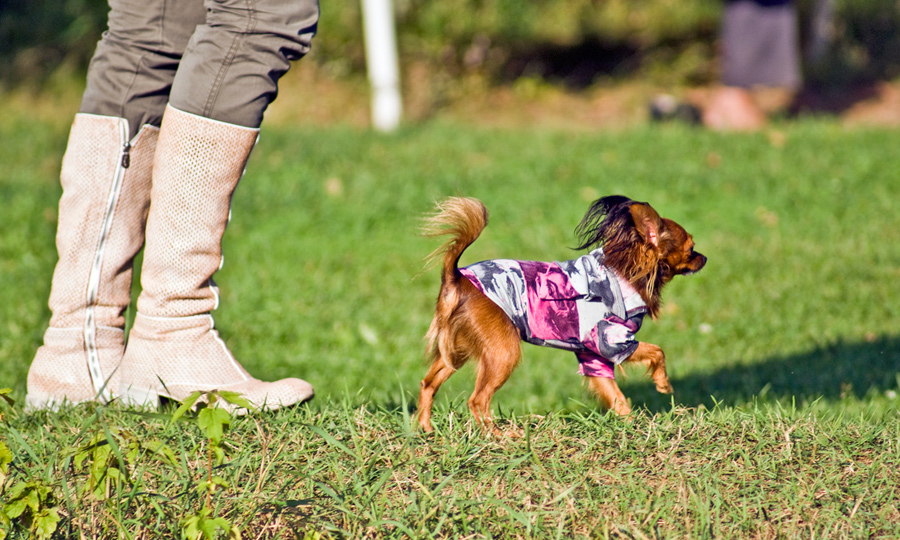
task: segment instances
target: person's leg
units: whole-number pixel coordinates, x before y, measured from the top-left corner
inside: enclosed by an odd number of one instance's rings
[[[262,121],[264,111],[277,95],[279,78],[290,68],[290,62],[299,59],[309,51],[312,39],[315,34],[319,11],[318,0],[205,0],[208,11],[206,23],[196,28],[175,77],[169,105],[179,110],[207,118],[240,126],[258,128]]]
[[[204,22],[206,13],[202,0],[111,0],[108,27],[97,47],[89,67],[86,87],[79,112],[125,119],[128,123],[130,139],[146,124],[159,127],[178,67],[190,39],[196,27]]]
[[[157,141],[159,123],[175,73],[175,67],[193,28],[204,14],[201,2],[130,1],[114,0],[110,3],[109,28],[99,43],[89,70],[87,85],[79,113],[74,118],[60,174],[63,191],[59,205],[57,240],[59,261],[54,272],[49,303],[53,317],[28,372],[26,404],[31,408],[52,407],[64,401],[79,402],[101,398],[107,401],[118,388],[119,365],[124,349],[125,311],[131,300],[132,261],[143,244],[145,223],[149,202],[152,163]]]
[[[735,86],[719,86],[713,90],[702,112],[702,120],[704,125],[712,130],[733,131],[754,131],[765,126],[768,121],[765,114],[758,105],[749,89]]]
[[[215,330],[211,313],[218,305],[218,293],[212,277],[222,263],[221,242],[229,217],[232,196],[257,138],[264,111],[276,95],[278,79],[287,71],[291,61],[307,53],[318,16],[318,4],[314,1],[257,0],[251,3],[232,0],[207,0],[207,22],[196,29],[176,75],[169,104],[165,112],[155,161],[138,311],[122,364],[121,392],[131,403],[156,405],[160,396],[182,400],[194,391],[221,390],[240,392],[255,405],[271,409],[307,400],[313,396],[312,386],[297,378],[268,383],[254,379],[235,360]]]

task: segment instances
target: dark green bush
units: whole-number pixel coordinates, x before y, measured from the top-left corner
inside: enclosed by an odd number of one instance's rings
[[[837,0],[837,12],[834,22],[834,41],[828,55],[820,65],[814,67],[819,78],[835,83],[859,80],[893,79],[900,75],[900,4],[895,0]]]
[[[495,81],[504,81],[526,75],[585,86],[599,77],[642,76],[671,83],[703,83],[715,79],[715,45],[722,3],[716,0],[395,0],[398,34],[403,62],[424,64],[431,72],[453,76],[477,70]],[[105,24],[106,2],[102,0],[5,0],[0,8],[0,76],[5,84],[40,82],[62,64],[84,70]],[[900,8],[895,0],[835,0],[834,35],[822,60],[808,67],[814,79],[847,82],[896,77],[900,72]],[[312,59],[337,77],[365,72],[360,0],[332,0],[322,3],[322,16]],[[805,23],[820,0],[798,0]]]
[[[7,84],[42,82],[52,71],[62,65],[85,69],[99,37],[106,25],[107,0],[3,0],[0,4],[0,79]]]
[[[437,2],[430,0],[395,0],[399,42],[404,62],[423,62],[434,70],[455,74],[476,69],[500,80],[523,75],[566,78],[565,63],[559,57],[569,56],[569,60],[589,60],[599,67],[597,74],[623,75],[652,66],[653,59],[666,59],[698,46],[705,47],[704,61],[709,63],[721,6],[717,0],[543,0],[524,2],[520,0],[456,0]],[[358,0],[338,0],[324,5],[318,51],[323,62],[334,62],[360,71],[364,69],[364,53],[359,29],[360,9]],[[517,68],[517,63],[532,63],[532,69]]]

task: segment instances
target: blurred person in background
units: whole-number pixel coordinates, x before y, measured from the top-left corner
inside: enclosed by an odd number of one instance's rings
[[[765,126],[767,119],[754,94],[755,89],[774,89],[781,94],[775,101],[788,101],[801,87],[800,43],[797,10],[793,0],[727,0],[721,30],[721,85],[713,91],[702,112],[702,123],[711,129],[724,130],[754,130]]]
[[[54,272],[50,297],[51,321],[27,375],[27,405],[32,408],[54,407],[64,402],[107,401],[116,398],[131,404],[155,404],[161,396],[181,400],[196,390],[236,391],[259,407],[275,408],[305,401],[314,395],[310,383],[292,378],[270,383],[255,379],[237,362],[215,330],[211,313],[218,305],[218,292],[212,277],[222,264],[221,241],[230,216],[231,198],[257,139],[265,109],[276,98],[279,78],[309,50],[319,16],[318,0],[178,0],[109,0],[108,28],[99,42],[89,68],[83,100],[73,122],[61,169],[62,188],[56,241],[59,259]],[[125,347],[125,312],[131,300],[133,261],[143,247],[144,253],[137,313]]]

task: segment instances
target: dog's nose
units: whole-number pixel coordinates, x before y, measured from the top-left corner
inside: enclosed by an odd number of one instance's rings
[[[699,263],[695,271],[698,271],[704,267],[707,261],[707,257],[699,253],[696,253]]]

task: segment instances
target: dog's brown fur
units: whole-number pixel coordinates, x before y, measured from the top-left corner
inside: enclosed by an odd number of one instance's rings
[[[437,212],[426,221],[423,233],[430,236],[450,235],[450,239],[428,257],[434,262],[442,256],[442,281],[434,318],[426,335],[431,366],[420,386],[418,422],[425,431],[432,431],[431,412],[434,396],[441,385],[470,358],[475,357],[479,360],[475,389],[467,403],[473,416],[483,428],[496,430],[491,419],[490,405],[493,395],[507,380],[521,358],[521,338],[518,331],[503,311],[458,271],[457,266],[463,251],[477,239],[488,223],[487,209],[478,199],[454,197],[438,204]],[[641,295],[652,318],[659,316],[661,290],[675,275],[695,273],[705,265],[706,257],[694,251],[693,237],[672,220],[661,218],[649,204],[636,202],[621,196],[612,196],[595,202],[576,230],[583,242],[579,249],[603,245],[605,257],[604,264],[629,281]],[[625,361],[645,365],[659,392],[671,393],[672,389],[666,373],[664,353],[658,346],[640,342],[638,349]],[[603,405],[621,415],[628,415],[632,410],[613,379],[587,376],[589,387]]]

